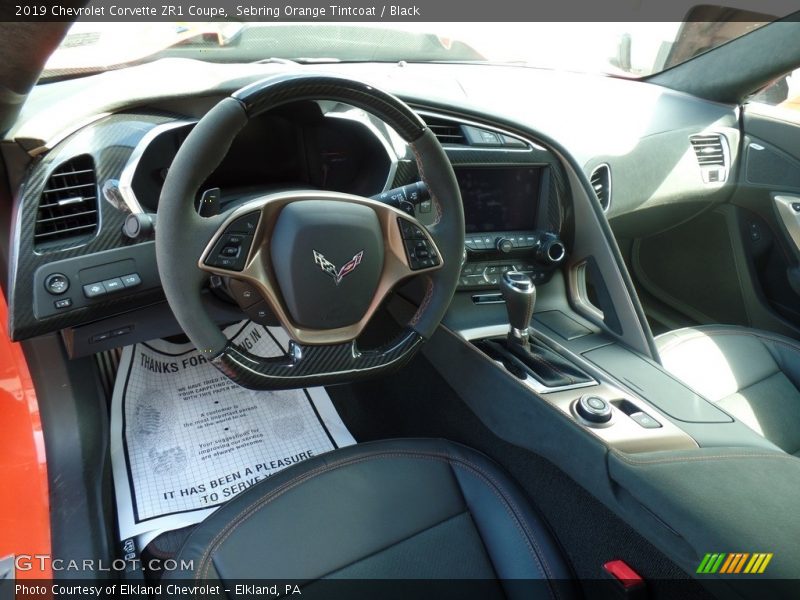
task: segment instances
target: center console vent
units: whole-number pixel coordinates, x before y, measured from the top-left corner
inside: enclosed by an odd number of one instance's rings
[[[428,127],[434,134],[441,144],[469,145],[461,124],[436,117],[428,116],[423,116]]]
[[[449,146],[465,146],[491,149],[514,150],[528,150],[531,146],[523,140],[513,135],[463,122],[456,118],[450,118],[435,114],[431,114],[421,111],[421,115],[428,127],[434,134],[442,145]]]
[[[690,142],[701,170],[704,183],[720,183],[726,180],[728,171],[729,155],[726,138],[720,134],[713,133],[711,134],[699,134],[690,136]]]
[[[611,178],[610,167],[606,164],[601,164],[591,172],[590,181],[591,186],[604,212],[607,212],[610,207],[611,201]]]
[[[42,193],[37,211],[34,235],[34,240],[37,247],[45,246],[52,242],[88,237],[96,233],[98,222],[97,188],[94,162],[90,155],[80,155],[63,163],[52,172]]]

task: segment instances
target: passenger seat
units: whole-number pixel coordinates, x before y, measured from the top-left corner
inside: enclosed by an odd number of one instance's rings
[[[788,453],[800,457],[800,344],[788,338],[768,332],[736,326],[711,325],[680,329],[658,336],[656,342],[663,366],[672,374],[697,392]]]

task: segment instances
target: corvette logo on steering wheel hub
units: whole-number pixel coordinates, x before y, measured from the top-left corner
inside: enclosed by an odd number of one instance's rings
[[[338,270],[334,264],[325,258],[323,254],[313,249],[314,260],[317,265],[327,274],[333,278],[337,287],[343,278],[354,271],[361,262],[364,252],[363,250],[359,252],[349,261]]]

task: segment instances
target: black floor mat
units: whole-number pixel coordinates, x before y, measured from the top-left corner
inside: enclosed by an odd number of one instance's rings
[[[327,389],[334,404],[346,425],[358,442],[395,437],[441,437],[478,449],[502,464],[522,486],[548,522],[565,551],[577,576],[586,581],[604,577],[602,565],[610,559],[623,559],[651,584],[651,598],[709,598],[707,592],[640,535],[549,461],[531,452],[505,442],[490,432],[425,359],[421,355],[400,372],[387,378]],[[591,587],[584,587],[588,598],[593,596]]]

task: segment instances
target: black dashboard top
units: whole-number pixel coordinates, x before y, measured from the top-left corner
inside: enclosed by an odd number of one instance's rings
[[[122,223],[131,212],[154,212],[166,169],[189,129],[213,104],[241,86],[282,69],[286,65],[211,65],[194,61],[168,59],[118,72],[39,86],[30,97],[11,136],[43,139],[51,149],[33,163],[18,194],[10,281],[12,338],[21,339],[97,321],[164,300],[154,262],[152,238],[130,239],[121,234]],[[546,72],[525,68],[454,65],[358,65],[319,65],[316,69],[368,80],[410,101],[440,137],[468,195],[490,198],[495,191],[470,188],[470,173],[489,168],[504,175],[498,187],[518,178],[503,194],[534,187],[547,198],[536,215],[499,210],[488,216],[498,224],[487,229],[529,230],[523,221],[536,219],[536,228],[558,234],[569,220],[569,195],[562,169],[566,160],[589,175],[601,164],[613,171],[613,199],[607,216],[621,220],[638,210],[671,204],[717,201],[729,192],[724,180],[710,185],[700,175],[688,136],[711,129],[726,138],[733,162],[738,142],[736,110],[646,84],[595,76]],[[367,195],[418,180],[414,159],[397,134],[370,116],[342,104],[311,102],[290,106],[253,121],[202,189],[221,189],[222,205],[282,187],[308,187]],[[72,210],[66,223],[84,228],[80,237],[35,238],[42,199],[75,157],[89,157],[93,163],[98,195],[94,229]],[[124,275],[138,276],[138,283],[115,294],[106,290],[92,298],[71,295],[86,285],[100,285]],[[53,274],[67,275],[75,287],[67,295],[54,294],[46,287]],[[553,183],[544,191],[543,179]],[[459,137],[452,138],[454,123]]]

